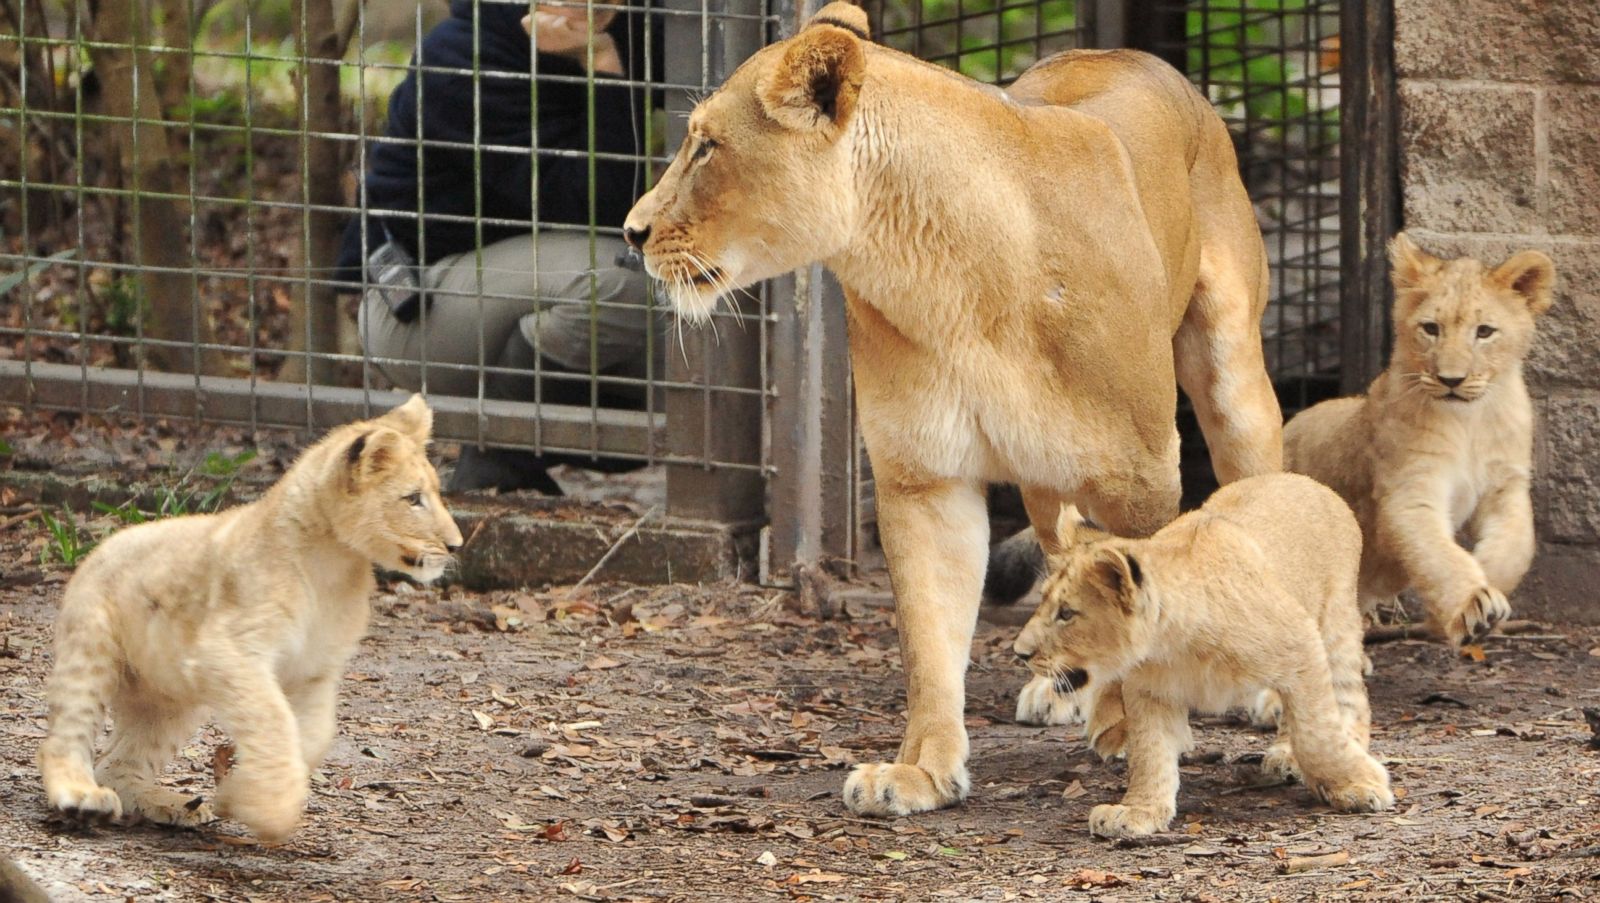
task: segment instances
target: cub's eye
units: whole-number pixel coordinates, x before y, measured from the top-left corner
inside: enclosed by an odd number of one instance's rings
[[[1077,612],[1069,608],[1063,607],[1058,609],[1057,620],[1061,622],[1065,622],[1069,621],[1076,616]]]
[[[707,138],[703,138],[691,155],[691,162],[698,162],[706,158],[710,153],[714,149],[718,146],[718,142],[713,139]]]
[[[1430,321],[1426,321],[1420,324],[1420,328],[1424,334],[1430,337],[1438,337],[1440,334],[1440,325],[1436,322]]]
[[[402,497],[404,501],[415,507],[424,507],[424,501],[422,493],[420,491],[414,492]]]
[[[1498,331],[1496,327],[1486,324],[1477,327],[1476,335],[1478,339],[1486,339],[1492,336]]]

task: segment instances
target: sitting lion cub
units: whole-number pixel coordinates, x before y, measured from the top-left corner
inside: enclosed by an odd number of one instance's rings
[[[1476,640],[1511,613],[1505,595],[1515,588],[1533,561],[1535,542],[1529,487],[1532,450],[1532,410],[1521,367],[1533,337],[1535,318],[1551,307],[1555,269],[1547,255],[1525,250],[1492,269],[1473,259],[1440,260],[1422,251],[1402,232],[1390,244],[1396,299],[1393,314],[1394,347],[1390,367],[1373,382],[1366,396],[1329,400],[1300,413],[1285,427],[1285,466],[1331,486],[1350,504],[1363,528],[1365,541],[1359,588],[1363,611],[1368,614],[1410,586],[1420,593],[1433,626],[1455,644]],[[1456,543],[1456,532],[1464,527],[1474,543],[1471,553]]]
[[[337,428],[306,452],[271,490],[256,502],[213,515],[183,517],[131,527],[110,538],[89,556],[67,585],[56,627],[54,668],[48,684],[49,733],[37,756],[50,806],[69,815],[118,818],[125,814],[187,827],[214,819],[211,808],[156,784],[162,769],[211,709],[234,740],[237,762],[217,788],[217,813],[237,818],[263,840],[281,840],[295,829],[307,799],[309,770],[319,763],[334,736],[337,683],[367,624],[374,563],[426,582],[439,578],[463,538],[438,494],[438,478],[425,453],[433,414],[418,394],[382,417]],[[113,716],[112,743],[97,768],[91,770],[94,743],[109,705]]]
[[[1146,540],[1108,539],[1072,548],[1055,559],[1040,605],[1013,647],[1033,672],[1067,691],[1122,681],[1129,788],[1121,804],[1095,806],[1089,820],[1091,833],[1115,838],[1163,831],[1175,813],[1179,755],[1193,744],[1187,719],[1191,709],[1220,712],[1272,689],[1284,700],[1279,737],[1266,760],[1267,769],[1301,776],[1317,795],[1342,811],[1376,811],[1393,805],[1387,772],[1368,752],[1369,712],[1363,679],[1362,633],[1355,589],[1360,553],[1360,529],[1346,505],[1330,490],[1301,475],[1275,474],[1245,478],[1220,488],[1201,509],[1179,518]],[[1064,510],[1061,536],[1070,537],[1076,528]]]

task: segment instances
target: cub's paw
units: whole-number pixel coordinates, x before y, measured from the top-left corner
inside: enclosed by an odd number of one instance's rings
[[[1324,779],[1310,782],[1311,788],[1318,797],[1338,811],[1347,812],[1377,812],[1392,808],[1395,801],[1386,769],[1374,759],[1367,755],[1356,774],[1342,779]]]
[[[218,786],[215,811],[218,815],[241,821],[260,840],[269,843],[278,843],[288,838],[300,824],[308,792],[308,778],[303,772],[297,780],[252,780],[249,771],[235,769]]]
[[[857,765],[846,781],[843,797],[847,808],[855,814],[880,817],[901,816],[951,806],[966,798],[969,788],[968,774],[963,766],[954,774],[938,780],[918,766],[904,763],[873,763]]]
[[[194,828],[216,821],[218,817],[211,806],[200,797],[182,794],[161,788],[155,788],[146,791],[128,800],[125,807],[129,815],[163,825],[182,828]]]
[[[1267,777],[1290,782],[1304,781],[1301,770],[1294,756],[1292,744],[1287,741],[1278,741],[1271,745],[1263,756],[1261,764],[1262,773]]]
[[[52,790],[49,795],[49,805],[67,819],[94,823],[120,820],[124,814],[120,798],[113,789],[93,784],[82,784]]]
[[[1091,748],[1104,760],[1110,760],[1125,754],[1127,738],[1126,721],[1119,708],[1117,720],[1099,719],[1091,715],[1086,726],[1086,739]]]
[[[1071,724],[1081,720],[1082,716],[1078,702],[1072,694],[1060,692],[1053,681],[1047,677],[1035,676],[1023,687],[1018,696],[1015,718],[1018,723],[1040,726],[1063,725]]]
[[[1278,726],[1283,712],[1283,706],[1281,698],[1277,692],[1272,690],[1261,690],[1256,696],[1249,709],[1249,714],[1252,724],[1258,728],[1274,728]]]
[[[1094,807],[1089,814],[1089,829],[1092,835],[1110,838],[1123,838],[1143,836],[1163,831],[1171,820],[1171,813],[1164,813],[1150,808],[1117,804],[1102,804]]]
[[[1446,635],[1453,644],[1458,646],[1480,641],[1497,625],[1511,615],[1510,605],[1503,594],[1492,587],[1484,586],[1475,590],[1458,612],[1445,625]]]

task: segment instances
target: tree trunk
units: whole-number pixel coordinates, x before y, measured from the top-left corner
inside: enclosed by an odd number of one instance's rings
[[[186,188],[178,161],[188,158],[175,147],[164,124],[149,52],[134,49],[150,46],[148,6],[141,0],[104,0],[96,5],[93,27],[97,42],[113,42],[123,46],[91,48],[92,61],[101,81],[106,112],[117,121],[111,128],[119,165],[134,194],[129,202],[135,235],[135,263],[143,268],[137,277],[144,308],[144,338],[179,343],[171,346],[151,345],[142,350],[151,367],[170,372],[199,371],[211,374],[223,373],[224,362],[220,352],[202,350],[197,358],[193,344],[213,342],[211,324],[199,302],[188,268],[187,211],[180,201],[149,197],[153,193],[178,194]]]
[[[338,64],[329,62],[343,59],[350,33],[336,22],[335,0],[295,0],[293,16],[299,55],[303,135],[335,133],[343,126]],[[301,264],[313,280],[328,280],[341,243],[343,222],[339,216],[311,209],[342,205],[341,176],[343,162],[342,143],[326,138],[302,137],[302,199]],[[340,331],[338,299],[333,287],[314,283],[299,285],[291,313],[289,350],[317,355],[337,354]],[[333,382],[337,369],[330,359],[300,355],[288,356],[278,379],[326,384]]]

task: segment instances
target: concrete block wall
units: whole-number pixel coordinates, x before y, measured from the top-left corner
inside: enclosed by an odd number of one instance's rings
[[[1554,259],[1559,277],[1555,306],[1543,319],[1527,371],[1537,416],[1534,500],[1541,552],[1527,581],[1512,600],[1520,614],[1600,624],[1600,3],[1595,0],[1393,0],[1403,222],[1425,248],[1445,256],[1473,255],[1493,264],[1526,247],[1544,250]]]

